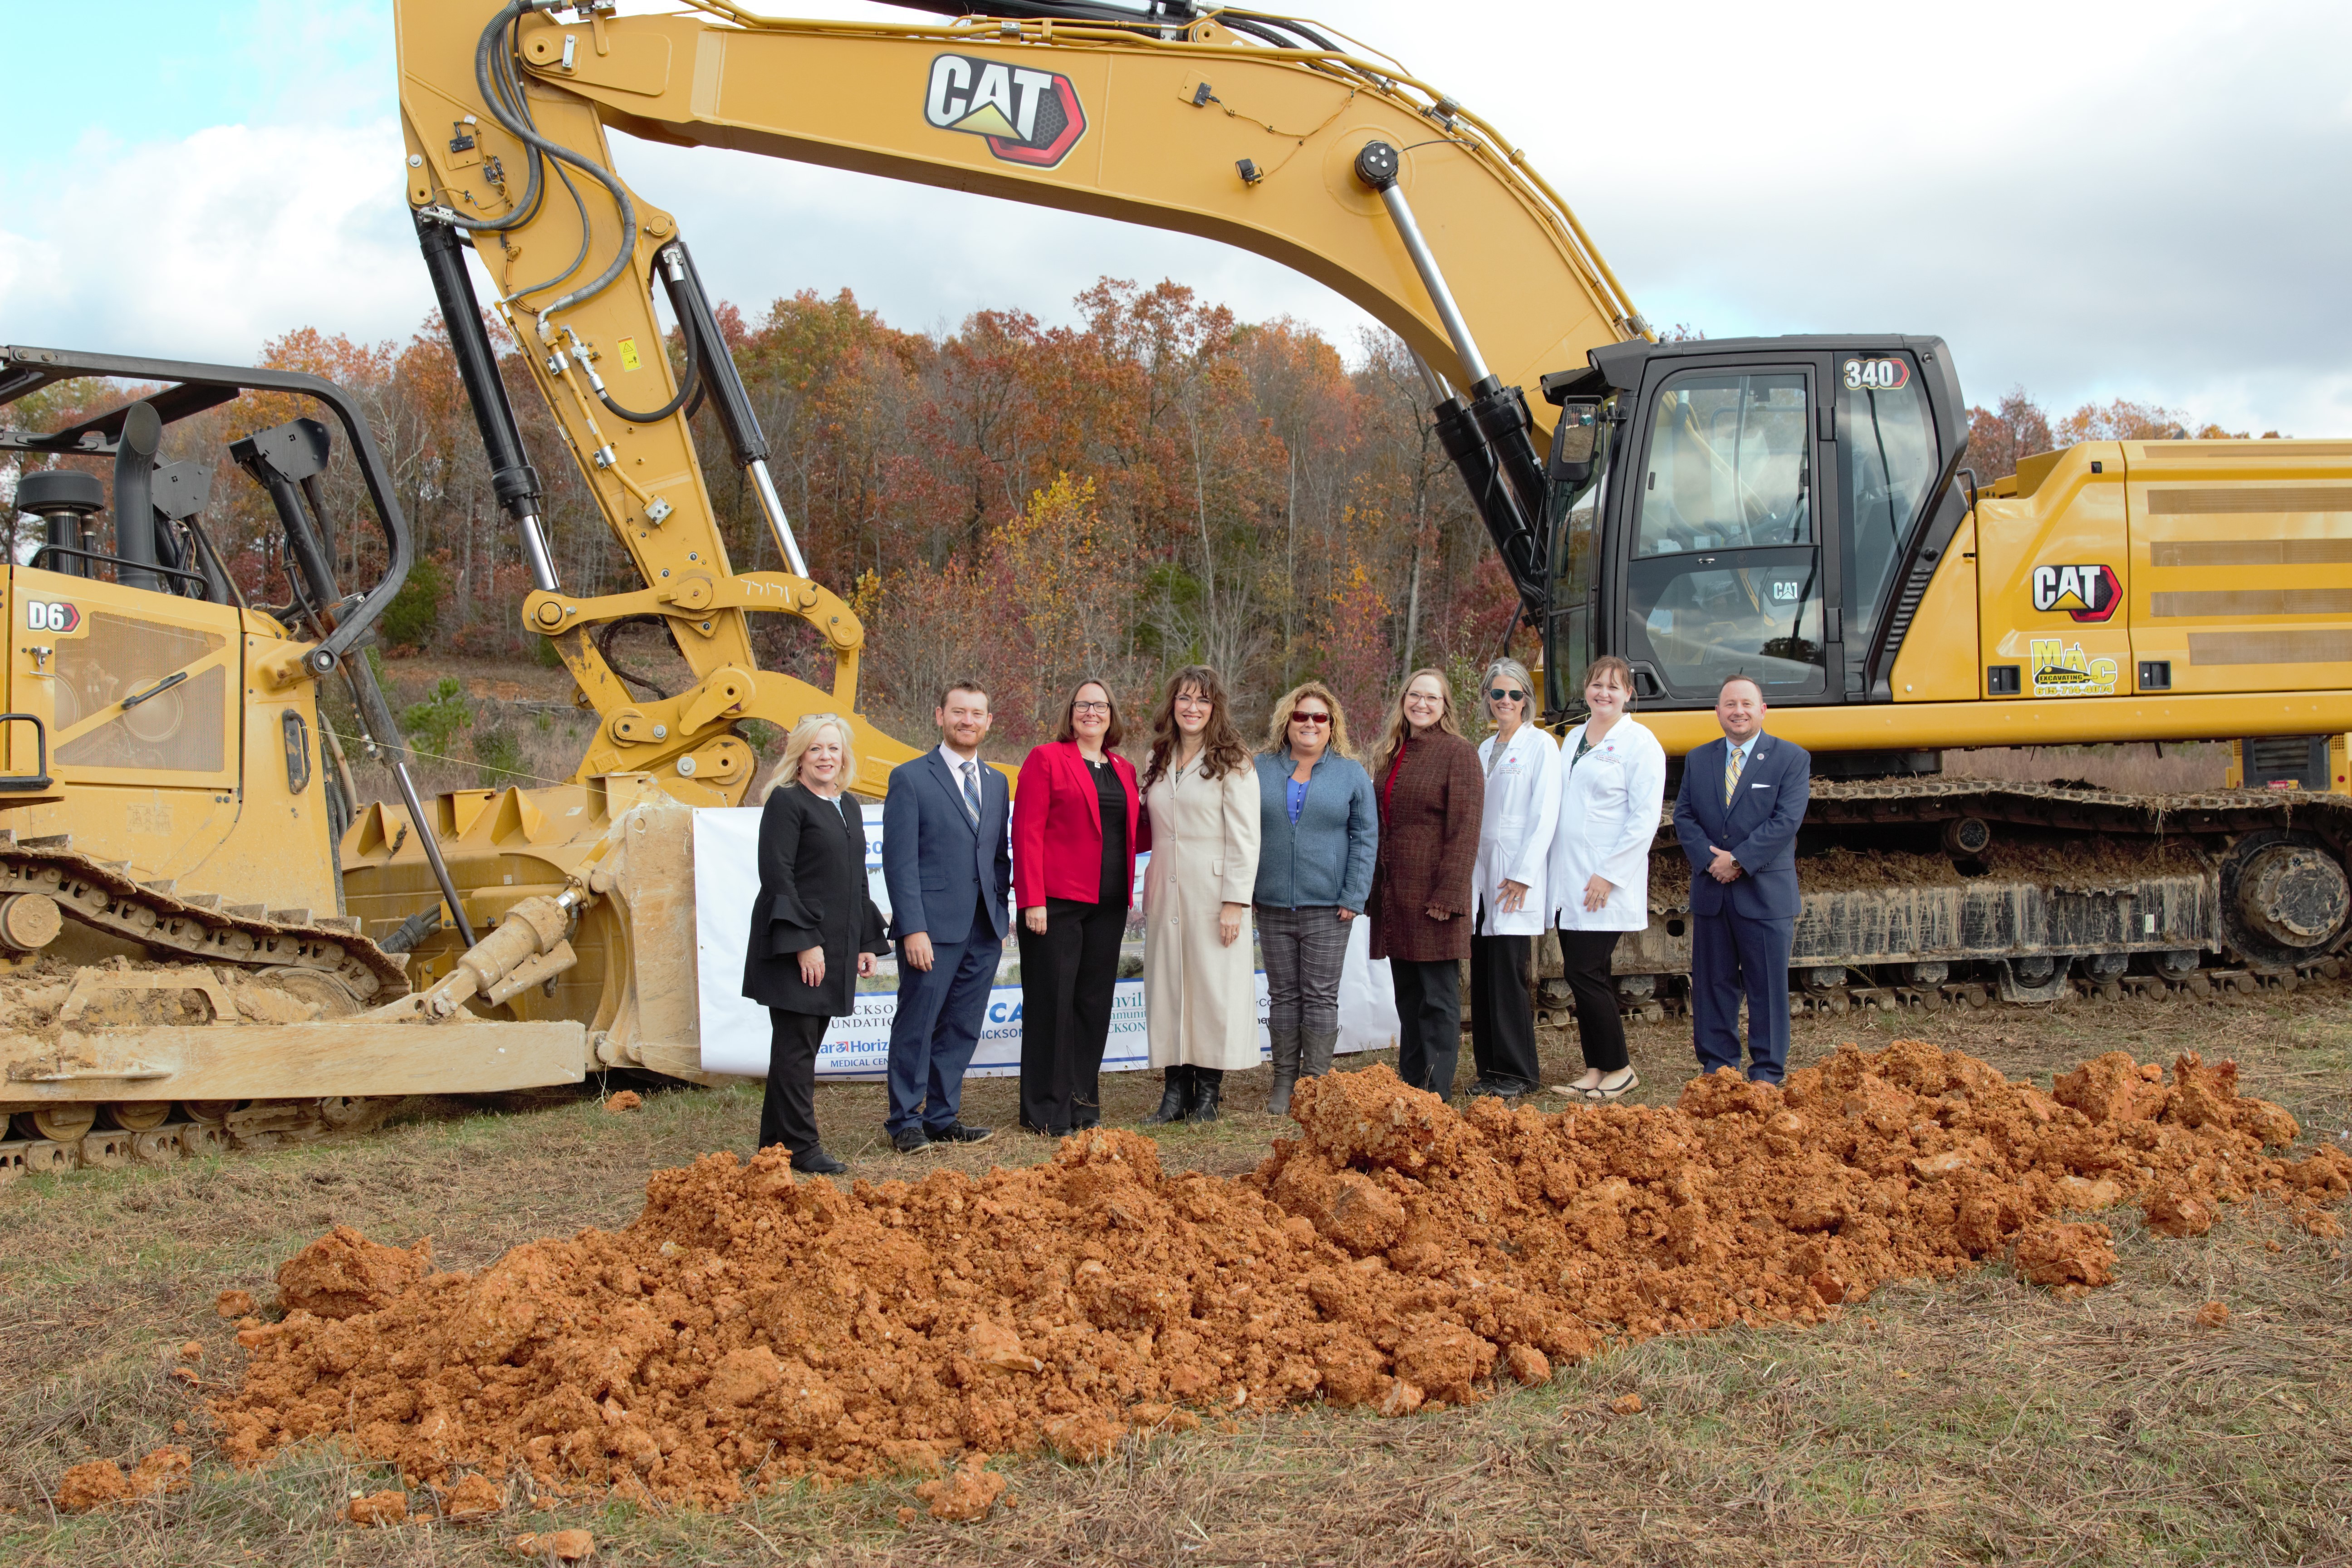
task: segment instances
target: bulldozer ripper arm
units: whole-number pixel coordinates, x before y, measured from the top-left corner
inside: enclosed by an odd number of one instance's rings
[[[583,886],[573,886],[560,895],[533,897],[514,906],[493,931],[458,956],[449,975],[430,989],[412,994],[376,1011],[376,1018],[436,1024],[458,1016],[467,1002],[478,996],[489,1006],[499,1005],[530,985],[544,983],[572,968],[578,960],[567,939],[576,914],[593,897]]]

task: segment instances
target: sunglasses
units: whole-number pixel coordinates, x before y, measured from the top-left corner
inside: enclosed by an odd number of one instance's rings
[[[1486,694],[1491,700],[1518,702],[1526,700],[1524,691],[1513,689],[1489,689]]]
[[[1328,725],[1331,721],[1328,713],[1316,712],[1294,711],[1291,717],[1290,722],[1313,726]]]

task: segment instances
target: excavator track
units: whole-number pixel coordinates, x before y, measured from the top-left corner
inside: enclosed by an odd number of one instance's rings
[[[1794,1013],[2047,1004],[2079,999],[2252,996],[2343,973],[2352,922],[2352,797],[2295,790],[2237,790],[2183,795],[2130,795],[2074,784],[1934,778],[1814,782],[1797,863],[1806,902],[1792,942],[1791,1007]],[[1686,1010],[1689,981],[1689,868],[1667,817],[1653,845],[1650,926],[1621,942],[1615,963],[1621,1009],[1653,1022]],[[1556,982],[1545,989],[1546,1014],[1565,1021],[1565,998]]]
[[[103,970],[64,968],[51,977],[50,1023],[68,1018],[94,994],[147,991],[205,995],[214,1016],[188,1026],[236,1021],[238,1004],[226,982],[231,977],[260,979],[293,1001],[296,1016],[306,1002],[340,1014],[397,998],[411,989],[404,961],[362,934],[357,919],[255,905],[228,905],[215,896],[179,893],[172,883],[140,879],[126,862],[102,860],[73,849],[69,835],[28,838],[0,829],[0,903],[28,895],[49,901],[63,920],[142,947],[155,963]],[[170,1161],[203,1153],[302,1142],[369,1125],[383,1108],[373,1102],[337,1098],[278,1100],[178,1101],[119,1099],[125,1086],[94,1084],[90,1100],[19,1101],[0,1086],[0,1183],[21,1174]],[[46,1065],[37,1039],[7,1069],[12,1081]],[[271,1016],[247,1012],[249,1021],[266,1028]]]

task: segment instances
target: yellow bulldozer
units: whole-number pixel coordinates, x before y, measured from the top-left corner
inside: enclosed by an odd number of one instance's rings
[[[562,658],[598,727],[567,784],[415,797],[362,805],[331,840],[334,758],[318,749],[315,683],[348,679],[374,742],[398,742],[356,648],[407,564],[407,542],[362,422],[325,383],[15,347],[0,354],[0,405],[65,376],[114,375],[158,391],[68,430],[5,430],[0,448],[111,458],[110,499],[87,475],[30,474],[17,496],[46,543],[10,574],[0,942],[21,970],[0,1035],[16,1170],[268,1138],[349,1122],[372,1097],[576,1081],[604,1065],[698,1077],[690,814],[745,801],[756,764],[740,726],[826,710],[850,717],[867,791],[914,752],[860,716],[858,617],[808,569],[768,470],[769,449],[675,216],[639,196],[615,169],[606,133],[762,153],[1208,236],[1280,260],[1339,290],[1401,336],[1418,360],[1433,417],[1541,640],[1549,721],[1574,719],[1578,672],[1600,652],[1631,660],[1644,718],[1677,756],[1708,736],[1720,678],[1756,674],[1783,732],[1816,756],[1797,989],[1819,1006],[1947,1005],[2280,984],[2334,968],[2352,917],[2345,734],[2352,726],[2352,442],[2097,442],[2036,458],[1989,488],[1969,472],[1958,366],[1940,339],[1881,333],[1659,343],[1566,203],[1495,123],[1387,57],[1304,19],[1168,0],[924,0],[898,24],[772,19],[725,0],[626,16],[609,0],[397,0],[404,191],[505,513],[534,581],[519,614]],[[156,423],[261,384],[317,398],[366,473],[394,571],[360,595],[303,567],[291,607],[237,604],[182,486],[152,465]],[[1969,746],[2228,740],[2232,788],[2170,798],[1943,776],[1942,753]],[[728,559],[687,418],[708,403],[790,570],[739,573]],[[1656,1013],[1674,1003],[1689,957],[1676,855],[1662,848],[1649,930],[1617,952],[1621,1001]],[[236,457],[277,504],[295,561],[320,525],[302,489],[320,435],[254,432]],[[656,619],[692,672],[676,696],[635,695],[599,652],[598,627]],[[570,449],[528,453],[496,361],[468,250]],[[615,595],[570,593],[554,572],[550,526],[609,528],[642,585]],[[758,666],[748,617],[780,611],[810,622],[834,658],[830,690]],[[576,464],[602,518],[550,520],[534,459]]]

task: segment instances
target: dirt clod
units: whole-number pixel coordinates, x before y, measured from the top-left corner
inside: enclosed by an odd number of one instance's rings
[[[220,1292],[215,1299],[215,1310],[219,1317],[231,1320],[249,1316],[255,1311],[257,1303],[251,1293],[241,1289],[230,1289]]]
[[[110,1460],[92,1461],[68,1468],[60,1479],[55,1500],[60,1511],[81,1512],[108,1504],[179,1493],[190,1489],[194,1461],[189,1448],[169,1444],[144,1456],[126,1476],[121,1466]]]
[[[607,1111],[618,1113],[636,1110],[642,1107],[643,1098],[635,1091],[624,1089],[612,1094],[604,1103],[604,1107]]]
[[[931,1517],[950,1521],[968,1521],[984,1518],[995,1505],[1008,1485],[1002,1474],[983,1468],[986,1455],[973,1454],[952,1474],[921,1483],[916,1489],[916,1497],[926,1504]]]
[[[2193,1193],[2174,1186],[2147,1194],[2141,1203],[2148,1227],[2167,1237],[2180,1238],[2206,1235],[2219,1217],[2213,1205]]]
[[[502,1511],[506,1499],[502,1489],[483,1475],[474,1474],[440,1491],[440,1512],[445,1519],[461,1522],[478,1521]]]
[[[1611,1401],[1610,1407],[1613,1413],[1622,1415],[1632,1415],[1641,1414],[1645,1406],[1642,1396],[1636,1393],[1629,1393]]]
[[[575,1529],[540,1533],[524,1532],[519,1535],[509,1544],[512,1555],[527,1558],[544,1558],[551,1556],[559,1562],[569,1563],[582,1561],[594,1554],[593,1536],[589,1531]]]
[[[1942,1277],[2011,1253],[2026,1279],[2080,1291],[2113,1277],[2108,1230],[2059,1215],[2178,1193],[2210,1207],[2262,1196],[2307,1217],[2352,1191],[2352,1158],[2328,1146],[2295,1162],[2273,1152],[2291,1119],[2236,1092],[2234,1072],[2184,1055],[2170,1074],[2116,1052],[2066,1076],[2067,1096],[2047,1095],[1965,1055],[1902,1040],[1874,1053],[1848,1047],[1775,1089],[1723,1074],[1690,1082],[1675,1107],[1580,1106],[1552,1115],[1482,1099],[1460,1114],[1379,1066],[1301,1083],[1291,1106],[1298,1130],[1248,1176],[1166,1175],[1149,1139],[1105,1128],[1068,1137],[1044,1165],[877,1183],[796,1180],[781,1152],[712,1155],[650,1178],[644,1211],[628,1227],[522,1245],[476,1275],[427,1272],[423,1259],[339,1233],[310,1247],[381,1288],[340,1321],[302,1308],[238,1335],[252,1353],[241,1389],[215,1405],[230,1457],[250,1465],[300,1439],[335,1433],[416,1481],[528,1471],[540,1491],[722,1504],[792,1480],[934,1471],[925,1500],[971,1507],[977,1456],[1053,1451],[1092,1461],[1134,1433],[1188,1429],[1210,1416],[1318,1399],[1401,1415],[1489,1398],[1502,1375],[1538,1382],[1612,1340],[1832,1318],[1892,1279]]]
[[[203,1359],[204,1347],[201,1342],[189,1341],[184,1342],[179,1348],[178,1353],[182,1359],[195,1361]]]
[[[133,1495],[129,1479],[119,1464],[110,1460],[94,1460],[72,1467],[62,1474],[56,1493],[57,1506],[64,1512],[79,1513],[110,1504],[130,1500]]]
[[[363,1527],[386,1528],[404,1522],[408,1512],[406,1495],[403,1490],[391,1489],[352,1499],[347,1509],[347,1518],[351,1523]]]
[[[2116,1260],[2109,1226],[2098,1224],[2052,1223],[2040,1226],[2020,1237],[2015,1253],[2019,1274],[2031,1283],[2052,1287],[2097,1287],[2112,1282]]]
[[[278,1272],[278,1305],[288,1312],[303,1311],[319,1318],[344,1320],[381,1310],[431,1270],[431,1245],[428,1237],[407,1251],[368,1242],[359,1231],[348,1226],[337,1226],[330,1235],[314,1241],[281,1266]]]
[[[2193,1315],[2195,1321],[2201,1327],[2216,1329],[2225,1327],[2231,1320],[2231,1310],[2227,1304],[2219,1300],[2209,1300],[2199,1307]]]

